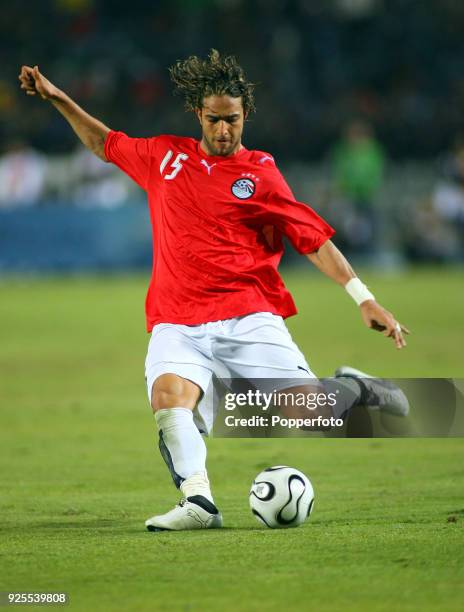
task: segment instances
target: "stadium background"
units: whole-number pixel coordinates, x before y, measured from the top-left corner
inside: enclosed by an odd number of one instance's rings
[[[112,128],[143,136],[161,132],[197,136],[197,124],[172,94],[166,68],[177,59],[214,48],[236,55],[255,83],[258,112],[247,123],[244,144],[273,153],[296,195],[330,220],[337,229],[337,241],[378,296],[413,332],[407,349],[399,353],[383,339],[362,327],[357,310],[343,293],[289,251],[283,273],[302,313],[288,322],[292,333],[316,372],[327,376],[342,362],[391,377],[462,377],[464,213],[464,6],[455,1],[375,0],[193,0],[147,1],[45,0],[37,4],[20,0],[2,4],[0,26],[1,73],[0,78],[0,506],[0,590],[68,591],[72,609],[133,610],[262,609],[375,610],[460,610],[464,599],[462,440],[210,440],[211,475],[227,529],[220,533],[160,534],[158,540],[143,532],[143,520],[153,511],[171,506],[176,496],[156,449],[155,433],[144,390],[143,363],[146,346],[143,305],[151,261],[150,226],[143,193],[118,171],[83,151],[66,122],[45,101],[24,97],[17,80],[20,64],[38,64],[45,75]],[[292,532],[264,532],[247,510],[247,491],[252,476],[268,464],[289,463],[308,473],[316,488],[316,510],[309,524]]]
[[[398,265],[405,261],[463,262],[464,186],[464,65],[464,9],[455,1],[434,2],[363,0],[303,1],[180,0],[149,2],[134,0],[129,10],[126,2],[99,2],[95,0],[49,0],[39,3],[13,2],[2,7],[1,48],[4,69],[0,78],[0,212],[1,216],[0,270],[145,267],[150,265],[150,234],[145,211],[135,204],[143,200],[143,193],[113,169],[81,149],[65,121],[47,103],[26,98],[16,85],[19,65],[36,62],[49,78],[110,127],[141,136],[162,133],[198,135],[196,120],[182,109],[182,100],[173,98],[167,69],[175,60],[193,53],[205,54],[212,47],[237,55],[256,85],[257,110],[246,126],[245,145],[273,152],[299,199],[309,202],[338,228],[338,243],[350,254],[374,256],[384,265]],[[364,150],[353,132],[353,121],[365,131]]]

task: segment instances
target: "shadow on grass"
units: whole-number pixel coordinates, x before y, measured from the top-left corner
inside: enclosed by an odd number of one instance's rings
[[[49,530],[76,529],[109,529],[117,527],[123,527],[127,524],[120,520],[104,519],[96,519],[94,520],[70,521],[41,521],[37,522],[29,521],[27,527],[29,531],[34,530],[51,529]],[[0,532],[18,531],[24,528],[22,526],[16,525],[9,525],[0,527]]]

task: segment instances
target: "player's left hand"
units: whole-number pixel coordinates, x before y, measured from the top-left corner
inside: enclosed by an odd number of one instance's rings
[[[360,305],[361,313],[364,323],[371,329],[382,332],[385,337],[390,337],[394,340],[396,348],[400,349],[406,346],[406,341],[403,335],[411,333],[407,328],[396,320],[393,315],[373,300],[367,300]]]

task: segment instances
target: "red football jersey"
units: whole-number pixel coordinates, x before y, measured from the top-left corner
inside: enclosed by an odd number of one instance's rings
[[[286,235],[298,253],[314,253],[335,231],[308,206],[296,200],[269,154],[242,148],[235,154],[227,157],[205,155],[196,139],[166,135],[150,138],[132,138],[121,132],[110,131],[105,144],[105,155],[147,192],[153,232],[153,273],[146,300],[147,330],[160,322],[193,325],[264,311],[287,317],[296,313],[296,307],[277,270],[283,251],[282,235]]]

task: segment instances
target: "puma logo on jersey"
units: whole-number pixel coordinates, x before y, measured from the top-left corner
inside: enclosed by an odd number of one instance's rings
[[[210,166],[205,159],[202,159],[201,162],[201,164],[205,166],[208,172],[208,175],[211,175],[211,172],[212,168],[217,164],[215,163]]]

